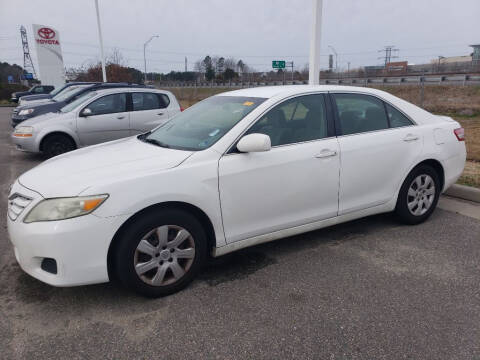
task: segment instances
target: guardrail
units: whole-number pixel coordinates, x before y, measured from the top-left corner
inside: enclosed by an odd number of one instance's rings
[[[325,85],[341,85],[358,86],[381,85],[412,85],[424,83],[426,85],[432,84],[453,85],[480,85],[480,74],[453,74],[451,75],[420,75],[404,76],[372,77],[358,78],[360,77],[348,78],[326,79],[320,79],[320,84]],[[161,82],[159,87],[192,87],[213,88],[217,87],[236,88],[267,86],[292,85],[297,85],[308,84],[308,81],[293,80],[295,81],[274,81],[264,82],[260,81],[250,82],[239,82],[233,81],[220,83],[216,82]]]

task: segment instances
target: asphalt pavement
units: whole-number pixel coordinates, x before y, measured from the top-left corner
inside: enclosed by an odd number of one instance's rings
[[[70,288],[55,288],[40,282],[23,273],[16,263],[6,230],[6,211],[8,187],[21,173],[43,161],[42,156],[18,152],[10,142],[9,107],[0,110],[0,359],[9,359],[326,359],[480,359],[480,220],[438,208],[427,223],[416,226],[401,226],[391,214],[376,216],[246,249],[214,261],[194,283],[183,291],[168,297],[152,300],[136,296],[112,284],[107,284]]]

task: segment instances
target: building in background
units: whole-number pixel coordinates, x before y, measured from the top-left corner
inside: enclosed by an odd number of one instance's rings
[[[472,64],[475,66],[479,66],[480,64],[480,44],[475,44],[477,45],[469,45],[473,48],[472,59]]]

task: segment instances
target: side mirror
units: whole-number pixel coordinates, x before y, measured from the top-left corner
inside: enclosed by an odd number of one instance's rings
[[[86,117],[92,115],[92,113],[91,109],[87,108],[84,108],[81,113],[80,115],[84,117]]]
[[[241,152],[249,153],[250,152],[260,152],[269,151],[271,148],[271,140],[269,136],[264,134],[254,133],[245,136],[241,138],[237,145],[237,149]]]

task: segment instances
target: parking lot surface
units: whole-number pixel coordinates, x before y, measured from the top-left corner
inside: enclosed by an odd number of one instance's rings
[[[480,221],[438,208],[429,221],[417,226],[400,225],[391,214],[376,216],[250,248],[213,261],[200,277],[184,291],[171,296],[154,300],[139,297],[111,284],[69,288],[55,288],[44,284],[23,273],[16,263],[6,230],[7,195],[9,186],[21,173],[44,160],[41,156],[22,153],[16,150],[10,141],[9,108],[0,108],[0,218],[0,359],[41,359],[45,358],[91,359],[95,358],[116,359],[203,359],[460,359],[480,359]]]

